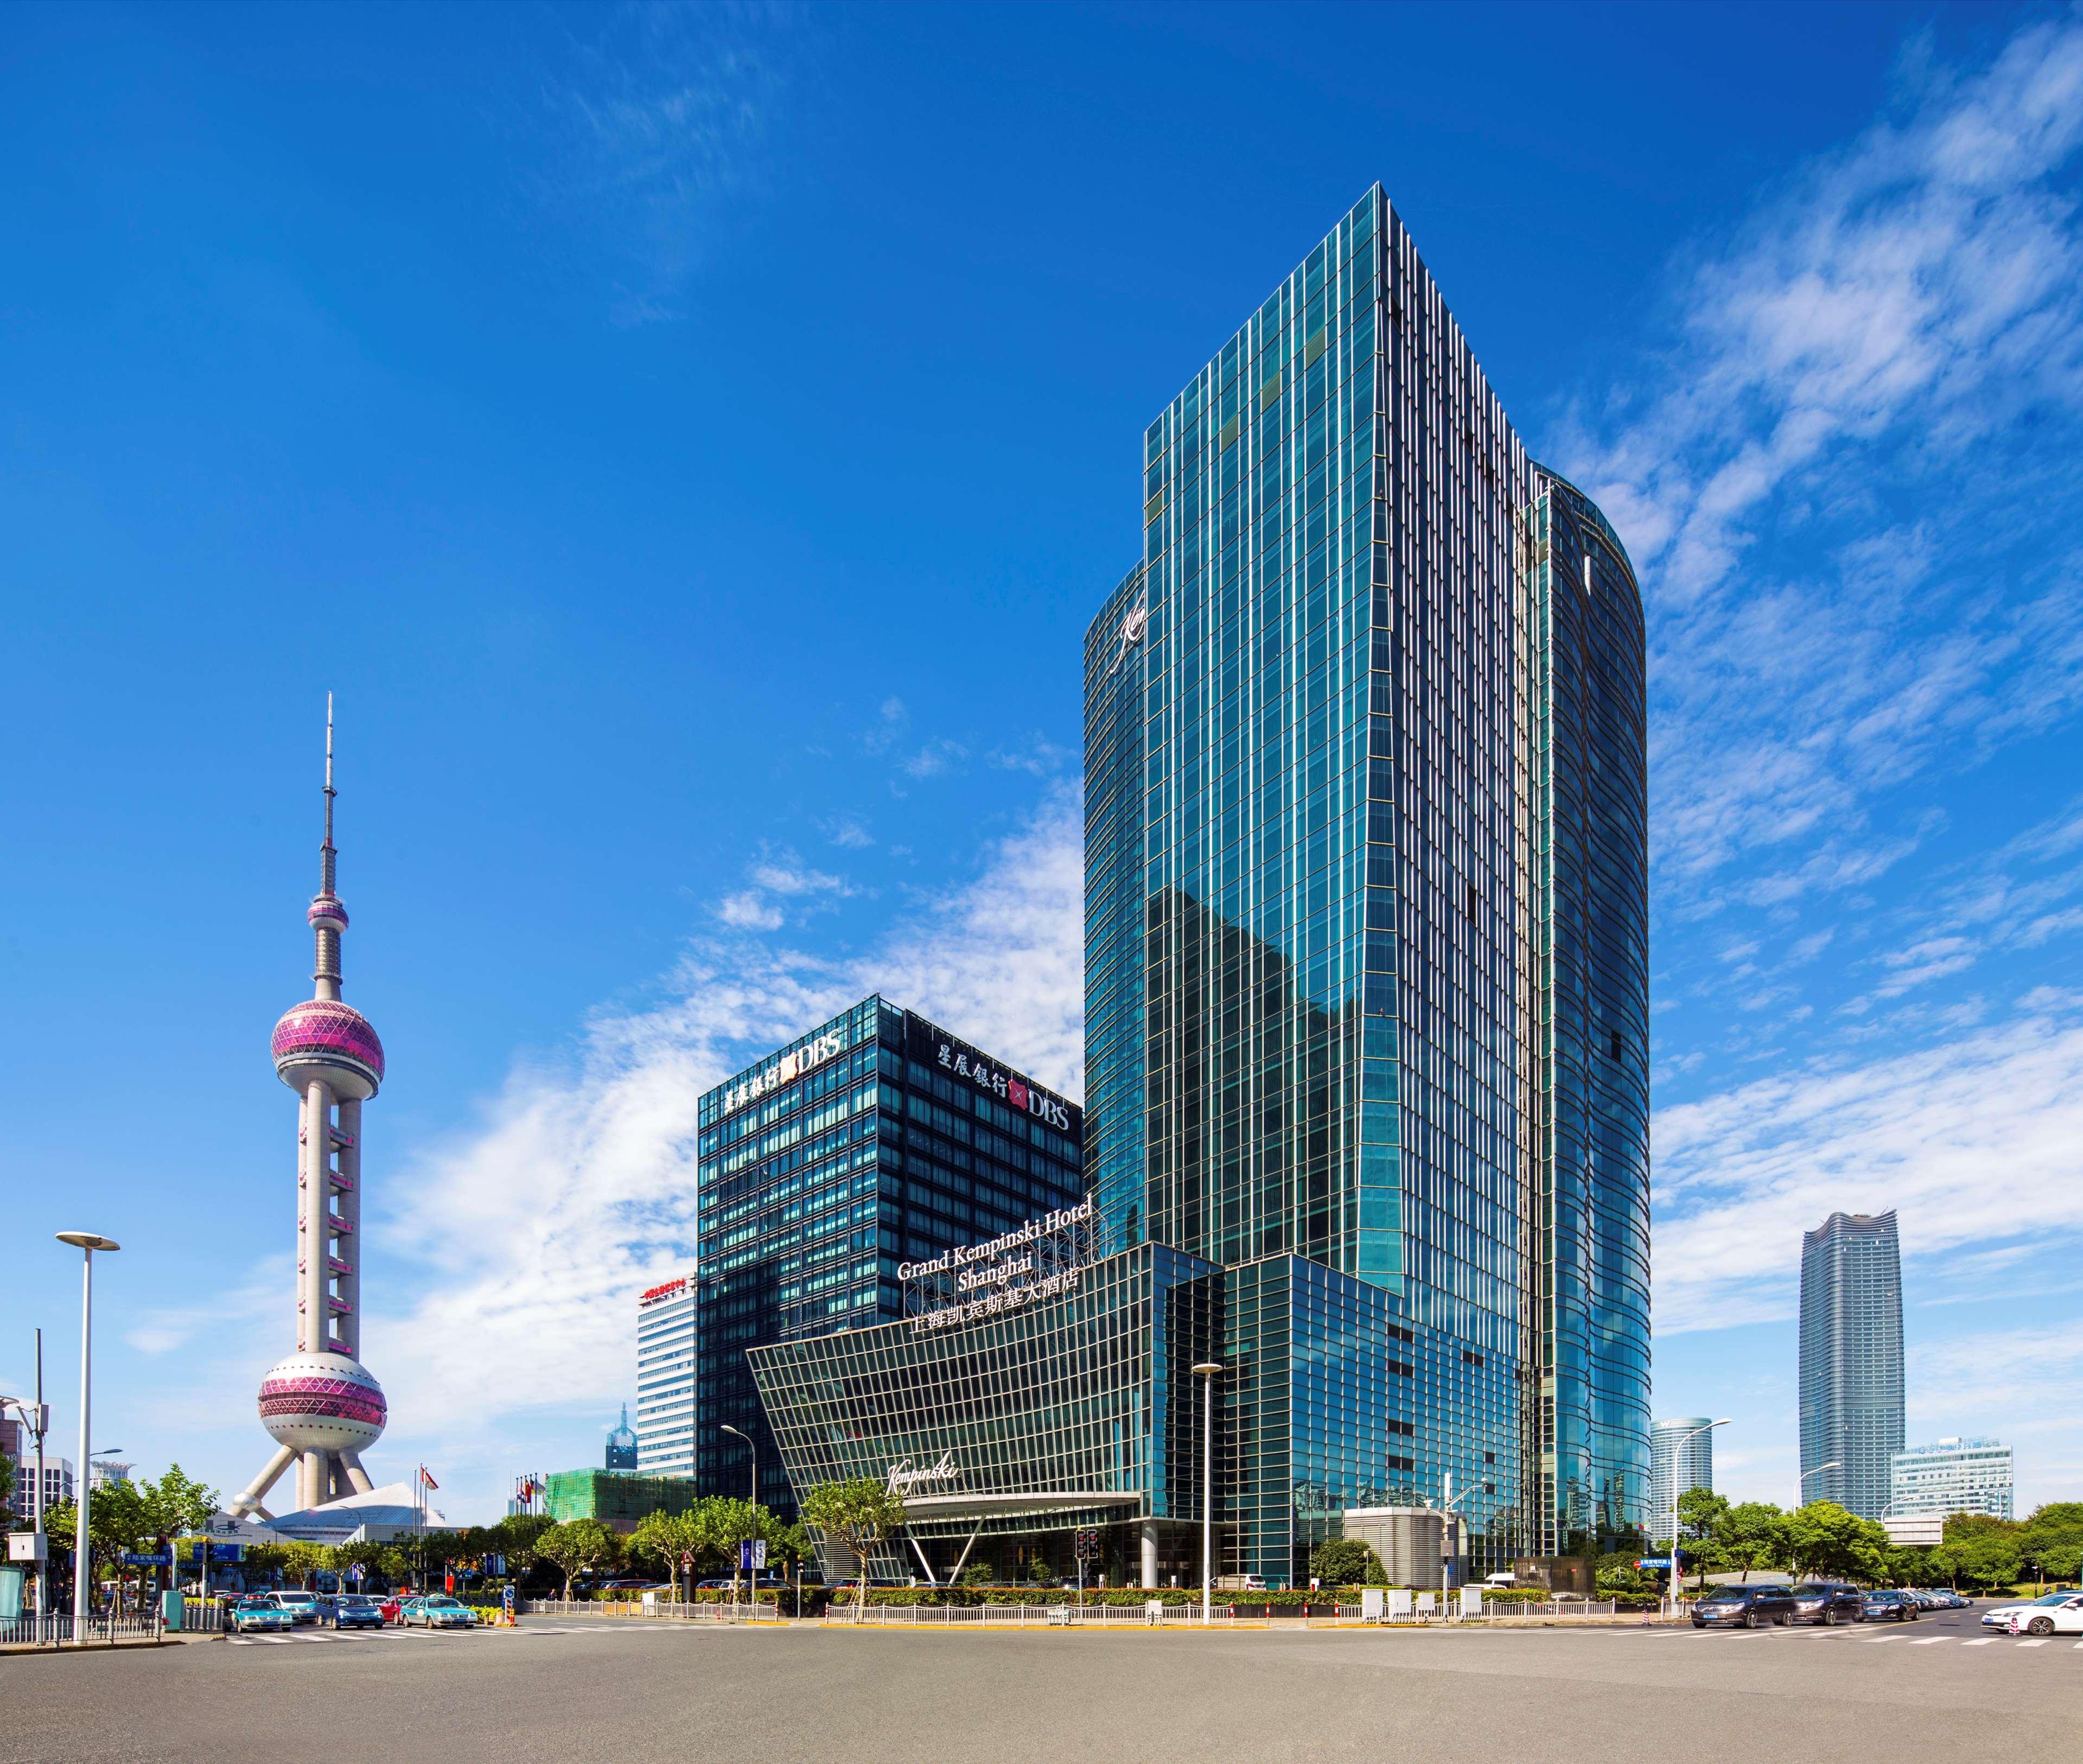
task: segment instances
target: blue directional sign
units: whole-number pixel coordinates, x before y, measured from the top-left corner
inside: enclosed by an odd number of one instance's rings
[[[172,1566],[173,1559],[171,1550],[157,1551],[125,1551],[121,1554],[120,1559],[124,1564],[132,1566]]]
[[[1639,1569],[1668,1569],[1671,1565],[1670,1558],[1638,1558],[1637,1565]]]

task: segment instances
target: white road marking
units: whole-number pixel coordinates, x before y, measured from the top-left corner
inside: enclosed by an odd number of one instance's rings
[[[1883,1635],[1877,1637],[1865,1639],[1863,1644],[1867,1645],[1880,1645],[1903,1639],[1897,1635]]]
[[[1911,1645],[1940,1645],[1951,1639],[1945,1637],[1919,1638],[1912,1641]]]
[[[2047,1645],[2044,1639],[2027,1639],[2020,1641],[2016,1644],[2020,1648],[2038,1648]]]
[[[227,1638],[230,1645],[246,1646],[254,1645],[251,1639],[243,1636],[234,1636]]]
[[[1996,1637],[1984,1637],[1979,1639],[1965,1641],[1963,1645],[1971,1647],[1993,1645]]]

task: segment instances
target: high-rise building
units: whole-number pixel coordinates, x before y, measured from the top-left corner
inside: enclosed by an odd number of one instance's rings
[[[611,1431],[606,1443],[604,1468],[615,1470],[635,1470],[640,1467],[639,1445],[636,1434],[628,1423],[627,1407],[626,1403],[622,1406],[620,1419],[616,1428]]]
[[[691,1271],[655,1284],[639,1296],[637,1327],[637,1407],[636,1468],[653,1477],[692,1478],[695,1454],[697,1307],[695,1278]]]
[[[129,1483],[135,1466],[132,1463],[97,1458],[91,1463],[90,1473],[90,1493],[96,1493],[112,1483]]]
[[[694,1476],[702,1495],[749,1495],[754,1453],[761,1501],[787,1514],[795,1497],[746,1357],[749,1348],[898,1319],[905,1313],[900,1266],[1012,1228],[1034,1214],[1074,1206],[1082,1195],[1082,1112],[1077,1105],[919,1015],[872,995],[702,1096],[699,1106],[695,1323]],[[640,1365],[639,1431],[646,1472],[662,1471],[649,1451]]]
[[[2008,1520],[2013,1517],[2013,1469],[2011,1448],[1990,1437],[1953,1437],[1893,1453],[1891,1461],[1891,1491],[1887,1517],[1900,1519],[1920,1515],[1945,1517],[1957,1512],[1985,1514]]]
[[[1891,1457],[1904,1446],[1904,1368],[1899,1250],[1895,1212],[1873,1216],[1834,1213],[1803,1238],[1799,1322],[1799,1416],[1802,1498],[1834,1501],[1862,1517],[1879,1521],[1889,1510]]]
[[[1479,1558],[1592,1553],[1641,1533],[1650,1516],[1648,1039],[1644,624],[1637,582],[1618,535],[1578,489],[1531,461],[1399,218],[1378,186],[1299,264],[1145,431],[1143,557],[1105,603],[1085,639],[1089,1171],[1094,1195],[1123,1244],[1156,1240],[1226,1268],[1224,1405],[1230,1565],[1287,1583],[1348,1509],[1455,1501]]]
[[[227,1505],[230,1514],[268,1516],[262,1503],[284,1472],[296,1465],[295,1506],[300,1510],[374,1490],[359,1457],[384,1431],[387,1408],[379,1384],[358,1360],[361,1293],[359,1286],[362,1102],[376,1096],[386,1071],[382,1047],[371,1023],[342,999],[341,942],[349,920],[336,889],[332,706],[327,696],[321,886],[305,916],[315,938],[315,996],[292,1006],[275,1025],[271,1049],[277,1077],[298,1096],[296,1351],[265,1373],[259,1392],[259,1415],[278,1449],[248,1487]]]
[[[1696,1417],[1656,1422],[1651,1434],[1652,1487],[1649,1533],[1654,1541],[1666,1544],[1673,1539],[1673,1502],[1692,1488],[1713,1489],[1712,1417]]]

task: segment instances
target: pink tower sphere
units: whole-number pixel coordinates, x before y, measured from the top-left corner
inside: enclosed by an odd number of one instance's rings
[[[302,1091],[315,1077],[326,1083],[337,1095],[365,1099],[376,1094],[384,1074],[384,1053],[375,1030],[361,1014],[341,1000],[314,998],[294,1005],[277,1023],[272,1039],[272,1050],[277,1075],[293,1089]]]

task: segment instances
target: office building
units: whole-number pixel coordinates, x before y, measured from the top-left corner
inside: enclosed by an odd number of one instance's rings
[[[96,1458],[90,1467],[90,1491],[95,1493],[112,1483],[129,1483],[135,1466],[131,1463]]]
[[[637,1326],[637,1403],[636,1468],[649,1476],[692,1478],[695,1452],[697,1306],[695,1277],[691,1272],[658,1283],[639,1295]]]
[[[1905,1443],[1904,1379],[1899,1249],[1895,1214],[1892,1210],[1874,1216],[1835,1213],[1803,1238],[1800,1301],[1798,1388],[1802,1499],[1833,1501],[1864,1518],[1878,1521],[1890,1510],[1891,1461]]]
[[[1198,1389],[1190,1371],[1219,1341],[1220,1271],[1205,1262],[1151,1243],[1091,1260],[1071,1250],[1058,1261],[1042,1247],[1059,1235],[1044,1226],[1023,1242],[989,1248],[960,1265],[971,1278],[902,1321],[764,1346],[749,1355],[784,1460],[797,1488],[858,1477],[884,1481],[905,1500],[904,1531],[871,1566],[872,1574],[944,1582],[982,1565],[999,1582],[1028,1580],[1037,1563],[1054,1576],[1074,1574],[1076,1533],[1089,1527],[1101,1541],[1085,1571],[1116,1584],[1198,1584],[1201,1517]],[[827,1579],[856,1572],[856,1559],[826,1544]]]
[[[640,1467],[638,1436],[628,1424],[627,1407],[626,1402],[622,1407],[620,1420],[616,1428],[611,1431],[606,1443],[604,1467],[611,1470],[635,1470]]]
[[[11,1417],[0,1420],[0,1451],[11,1458],[15,1475],[7,1507],[16,1519],[26,1523],[33,1518],[36,1461],[34,1436]],[[44,1507],[46,1510],[61,1501],[72,1499],[74,1492],[73,1462],[49,1450],[48,1439],[44,1459]]]
[[[2013,1516],[2012,1450],[2005,1443],[1988,1437],[1955,1437],[1897,1451],[1891,1456],[1888,1519],[1936,1515],[1940,1520],[1955,1512],[1987,1514],[2009,1521]]]
[[[1008,1231],[1036,1214],[1075,1208],[1082,1195],[1082,1110],[1028,1075],[914,1013],[872,995],[704,1094],[699,1100],[695,1305],[694,1478],[701,1494],[748,1497],[755,1484],[764,1504],[792,1515],[796,1497],[754,1382],[747,1350],[895,1320],[905,1315],[905,1263],[931,1260],[968,1242]],[[639,1440],[647,1439],[640,1387]]]
[[[1673,1538],[1673,1503],[1686,1491],[1696,1488],[1713,1490],[1712,1417],[1697,1417],[1657,1422],[1651,1433],[1652,1487],[1650,1534],[1654,1542],[1668,1544]]]
[[[1639,1538],[1650,1517],[1648,1040],[1644,631],[1639,587],[1618,535],[1580,491],[1530,459],[1397,215],[1377,187],[1298,266],[1145,431],[1143,556],[1106,599],[1086,636],[1088,1174],[1118,1244],[1161,1243],[1225,1270],[1223,1509],[1233,1570],[1291,1584],[1350,1512],[1455,1503],[1473,1563],[1597,1553]]]

